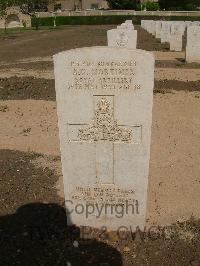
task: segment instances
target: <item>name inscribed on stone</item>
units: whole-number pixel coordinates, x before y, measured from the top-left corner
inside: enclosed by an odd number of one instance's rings
[[[135,79],[136,71],[136,61],[70,61],[70,67],[72,68],[73,82],[66,87],[70,90],[87,90],[104,89],[109,90],[107,89],[122,90],[132,89],[134,90],[141,89],[141,85],[136,83]]]

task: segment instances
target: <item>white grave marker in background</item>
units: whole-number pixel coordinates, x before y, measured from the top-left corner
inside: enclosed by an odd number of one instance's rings
[[[182,51],[182,47],[183,29],[181,25],[176,23],[173,23],[171,26],[170,43],[170,50],[173,51]]]
[[[189,26],[187,30],[187,37],[186,54],[186,62],[191,63],[191,62],[195,62],[200,63],[200,26]]]
[[[115,29],[111,29],[113,30],[108,30],[107,33],[108,46],[115,47],[124,47],[132,49],[136,49],[137,43],[137,31],[135,30],[131,30]]]
[[[161,43],[169,42],[170,40],[170,22],[166,21],[168,22],[165,21],[163,22],[162,23],[161,38]]]

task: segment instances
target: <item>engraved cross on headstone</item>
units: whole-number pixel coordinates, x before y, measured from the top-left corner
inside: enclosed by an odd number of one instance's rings
[[[68,124],[68,131],[73,130],[71,131],[76,132],[76,137],[69,141],[84,142],[90,142],[95,143],[96,149],[96,173],[97,183],[110,184],[114,184],[114,149],[115,143],[141,143],[141,126],[132,126],[118,125],[116,120],[114,118],[114,96],[94,96],[95,106],[95,111],[94,118],[90,125],[84,124]]]

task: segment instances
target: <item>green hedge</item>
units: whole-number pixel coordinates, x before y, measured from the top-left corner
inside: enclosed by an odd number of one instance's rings
[[[140,24],[142,19],[143,20],[161,20],[182,21],[200,21],[200,16],[194,17],[196,16],[145,16],[141,16],[125,15],[127,16],[119,15],[114,15],[110,16],[58,16],[56,19],[56,24],[57,26],[64,25],[107,25],[120,24],[126,20],[131,19],[132,19],[134,25],[135,24]],[[39,26],[53,26],[54,24],[54,18],[52,17],[44,17],[42,18],[37,18]],[[34,27],[36,23],[36,19],[32,18],[32,26]]]

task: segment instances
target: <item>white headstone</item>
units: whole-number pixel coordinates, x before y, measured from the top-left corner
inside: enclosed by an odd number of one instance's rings
[[[174,24],[179,26],[179,30],[183,36],[185,33],[186,26],[184,21],[180,21],[176,23],[177,24]],[[171,31],[173,31],[172,27],[171,26]],[[175,32],[176,30],[176,26],[175,27]]]
[[[186,54],[186,60],[188,63],[195,62],[200,63],[200,26],[191,26],[187,28],[187,37]]]
[[[173,22],[172,24],[171,22],[171,26],[170,33],[173,34],[183,34],[183,31],[182,24],[177,22]]]
[[[147,20],[143,20],[141,21],[141,25],[146,31]]]
[[[176,23],[173,23],[171,26],[170,43],[170,50],[173,51],[182,51],[182,40],[183,28],[180,24]]]
[[[163,21],[157,21],[156,24],[156,38],[161,38],[162,22]]]
[[[144,28],[145,20],[141,20],[141,27]]]
[[[126,20],[125,23],[133,25],[133,24],[132,20]]]
[[[156,21],[151,21],[149,24],[148,28],[148,32],[152,34],[152,35],[156,35]]]
[[[134,25],[131,23],[129,22],[131,21],[123,23],[119,26],[117,26],[117,29],[130,30],[134,30]]]
[[[142,25],[144,25],[144,29],[147,30],[150,20],[144,20],[144,24]]]
[[[161,39],[161,43],[169,42],[170,40],[170,22],[165,22],[167,21],[163,22],[162,23]]]
[[[145,222],[150,151],[152,111],[154,79],[154,58],[152,54],[141,50],[133,50],[122,48],[100,47],[92,47],[72,50],[60,53],[54,56],[57,107],[59,126],[60,143],[65,192],[65,199],[70,222],[79,226],[91,226],[97,228],[104,226],[109,230],[118,230],[121,226],[134,229],[138,226],[143,229]]]
[[[107,30],[107,34],[108,46],[115,47],[125,47],[131,49],[136,49],[137,43],[137,31],[135,30],[129,30],[117,29],[113,29],[108,31]]]
[[[180,34],[171,34],[170,39],[170,51],[182,51],[182,35]]]
[[[151,20],[148,20],[146,26],[146,30],[150,33],[151,33],[152,27],[152,23],[155,21]]]
[[[186,28],[187,27],[192,26],[193,22],[189,21],[185,21]]]

